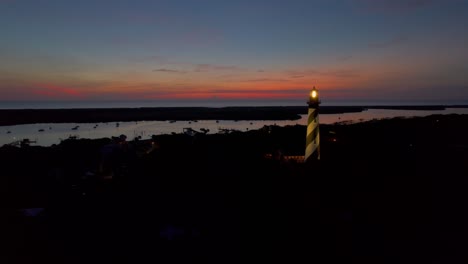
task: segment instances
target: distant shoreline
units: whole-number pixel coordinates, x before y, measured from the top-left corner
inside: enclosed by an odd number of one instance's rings
[[[198,107],[168,107],[146,108],[100,108],[78,109],[0,109],[0,126],[42,123],[90,123],[113,122],[142,121],[167,121],[172,120],[176,121],[189,120],[295,120],[300,119],[300,115],[307,114],[307,106],[269,106],[267,107],[224,107],[220,108]],[[321,114],[338,114],[362,112],[368,109],[409,110],[444,110],[447,108],[468,108],[468,105],[452,105],[402,106],[393,105],[395,106],[323,106],[319,109]]]

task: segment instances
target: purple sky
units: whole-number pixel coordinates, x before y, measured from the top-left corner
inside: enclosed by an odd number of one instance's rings
[[[166,100],[249,99],[304,100],[312,86],[317,86],[326,100],[345,101],[442,102],[468,102],[468,0],[297,0],[179,1],[106,1],[88,0],[74,1],[0,0],[0,101],[49,100]]]

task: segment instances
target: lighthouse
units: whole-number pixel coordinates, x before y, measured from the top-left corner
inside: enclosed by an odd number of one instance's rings
[[[308,162],[312,160],[320,160],[320,144],[319,121],[319,114],[318,116],[319,106],[320,102],[318,93],[315,87],[314,87],[309,96],[308,107],[308,117],[307,130],[306,143],[305,158],[305,162]]]

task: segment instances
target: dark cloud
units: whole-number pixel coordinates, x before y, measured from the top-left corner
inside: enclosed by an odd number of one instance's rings
[[[180,73],[178,74],[186,73],[186,71],[171,69],[163,68],[159,68],[161,69],[157,69],[153,70],[153,72],[157,72],[172,73]]]
[[[359,72],[355,70],[332,70],[334,71],[322,72],[318,73],[323,76],[331,76],[339,78],[348,78],[355,77],[359,76]]]
[[[299,78],[315,76],[329,76],[339,78],[348,78],[355,77],[359,76],[359,72],[355,70],[350,70],[344,69],[346,70],[329,70],[325,71],[313,70],[289,70],[285,72],[286,74],[290,75],[290,78]]]
[[[310,92],[310,88],[306,88],[302,89],[296,89],[276,90],[251,89],[247,90],[234,90],[230,89],[222,90],[211,90],[208,92],[219,94],[233,93],[254,94],[258,93],[279,94],[296,94],[300,95],[307,94]]]
[[[238,82],[290,82],[290,80],[284,79],[267,78],[261,78],[257,79],[252,79],[240,81]]]
[[[241,68],[236,66],[230,65],[225,65],[207,64],[196,64],[195,67],[194,71],[197,72],[219,71],[238,71],[243,69]]]

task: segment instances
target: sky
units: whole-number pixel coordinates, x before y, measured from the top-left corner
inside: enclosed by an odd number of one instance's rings
[[[138,0],[82,0],[78,1],[58,0],[0,0],[0,101],[37,101],[160,100],[304,100],[313,86],[318,87],[322,101],[350,102],[371,101],[450,103],[468,103],[468,0],[238,0],[234,1],[204,0]]]

